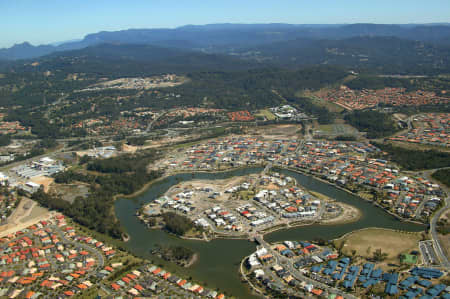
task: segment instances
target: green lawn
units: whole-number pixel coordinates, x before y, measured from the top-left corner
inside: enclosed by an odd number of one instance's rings
[[[258,114],[255,115],[259,116],[257,115],[263,116],[268,120],[275,120],[276,118],[276,117],[273,113],[266,109],[262,109],[264,110],[260,110]]]

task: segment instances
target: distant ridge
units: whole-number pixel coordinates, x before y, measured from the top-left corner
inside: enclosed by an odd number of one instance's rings
[[[87,35],[81,40],[45,45],[34,46],[26,42],[8,48],[0,49],[0,60],[14,60],[34,58],[60,51],[73,50],[104,43],[143,44],[205,51],[215,53],[225,53],[237,48],[243,48],[292,40],[301,38],[308,39],[328,39],[332,40],[343,39],[360,36],[392,36],[404,39],[414,40],[443,45],[450,45],[450,23],[426,24],[402,24],[398,25],[380,24],[355,24],[327,25],[289,24],[275,23],[273,24],[221,24],[199,25],[188,25],[172,29],[131,29],[111,32],[103,31]]]

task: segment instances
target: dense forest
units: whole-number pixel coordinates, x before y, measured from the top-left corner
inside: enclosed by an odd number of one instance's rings
[[[293,104],[302,111],[310,115],[317,117],[317,121],[321,124],[329,124],[334,122],[336,115],[324,107],[319,106],[315,104],[308,98],[298,97],[292,96],[287,98],[287,101],[291,104]]]
[[[159,177],[161,173],[153,171],[147,171],[146,167],[156,159],[159,155],[154,151],[148,151],[133,155],[127,155],[105,160],[94,160],[87,165],[105,174],[99,175],[83,174],[79,172],[68,171],[55,175],[55,183],[70,183],[74,181],[80,181],[90,184],[90,194],[86,197],[77,197],[72,204],[52,194],[46,194],[41,190],[33,194],[32,198],[44,206],[56,210],[60,211],[72,218],[77,222],[89,228],[109,235],[115,238],[121,238],[123,231],[119,223],[112,217],[114,200],[114,196],[120,194],[128,195],[134,193],[144,186],[144,184]],[[124,173],[125,169],[129,170]]]
[[[450,50],[447,46],[430,44],[413,40],[408,40],[390,36],[359,36],[346,39],[335,40],[295,39],[241,50],[242,57],[259,61],[267,61],[275,65],[289,68],[307,65],[318,65],[322,64],[346,66],[360,72],[371,71],[380,74],[418,74],[435,75],[441,73],[447,73],[450,67],[449,54]]]
[[[408,170],[419,170],[439,168],[446,167],[450,167],[450,153],[433,150],[416,150],[408,149],[401,147],[394,146],[388,143],[375,143],[373,144],[382,150],[382,151],[387,152],[390,161],[397,163],[404,168]]]
[[[356,78],[345,83],[345,85],[350,88],[355,90],[370,89],[382,89],[387,87],[404,88],[407,90],[415,89],[416,85],[412,84],[410,79],[402,78],[384,77],[372,75],[361,75]]]
[[[328,85],[335,84],[347,76],[347,71],[341,68],[333,67],[312,67],[294,71],[285,70],[274,68],[258,69],[239,72],[211,72],[193,73],[189,74],[190,82],[186,84],[173,88],[164,90],[182,95],[179,99],[172,100],[168,104],[166,100],[159,104],[165,106],[154,108],[164,108],[168,105],[190,106],[197,105],[209,105],[217,108],[234,110],[245,109],[250,110],[272,106],[276,106],[284,100],[275,92],[279,92],[282,95],[292,95],[299,90],[307,89],[315,90]],[[155,100],[152,105],[156,105]]]
[[[158,255],[165,260],[175,262],[180,265],[183,265],[187,263],[191,260],[195,253],[193,250],[187,247],[174,245],[170,245],[170,246],[158,244],[154,246],[156,247],[152,252],[152,254],[156,254]]]
[[[3,134],[5,135],[0,135],[0,146],[8,146],[11,142],[11,136],[8,134]]]
[[[441,182],[447,186],[448,187],[450,187],[450,169],[440,169],[433,173],[432,176],[433,178]]]
[[[376,111],[357,111],[357,110],[347,114],[344,118],[347,122],[358,129],[359,131],[367,133],[367,138],[378,138],[388,136],[393,134],[398,131],[398,127],[389,114],[383,113]]]
[[[182,236],[194,227],[194,224],[188,217],[171,212],[167,212],[162,214],[162,217],[165,224],[164,228],[168,231],[172,233],[177,235]]]
[[[446,96],[442,92],[449,88],[450,78],[445,76],[403,76],[405,77],[397,76],[386,76],[370,74],[361,74],[351,80],[345,82],[346,87],[357,90],[368,89],[382,89],[387,87],[396,88],[403,88],[407,91],[422,90],[433,91],[439,96]]]

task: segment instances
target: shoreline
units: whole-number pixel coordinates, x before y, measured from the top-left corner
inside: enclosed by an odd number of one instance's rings
[[[417,232],[410,232],[399,230],[386,228],[372,227],[365,227],[367,228],[362,228],[354,230],[350,232],[346,233],[339,237],[329,240],[333,243],[342,239],[344,239],[354,233],[355,233],[367,230],[372,230],[376,229],[379,230],[383,230],[392,232],[409,233],[419,233]],[[264,296],[263,292],[257,287],[255,287],[247,277],[248,276],[244,273],[243,268],[245,262],[248,258],[250,256],[246,256],[242,258],[239,269],[240,274],[248,284],[253,292],[255,292]],[[267,242],[270,246],[274,245],[278,242]]]
[[[184,268],[188,268],[194,265],[198,260],[198,253],[194,253],[194,254],[191,258],[184,266]]]
[[[278,168],[284,170],[288,170],[294,172],[311,177],[329,185],[330,185],[340,190],[348,193],[359,198],[360,199],[370,203],[375,206],[379,208],[393,216],[398,220],[403,222],[407,222],[415,224],[426,225],[426,224],[421,222],[404,218],[384,208],[379,204],[378,203],[371,200],[365,199],[357,195],[357,193],[338,185],[330,182],[324,179],[307,172],[303,171],[300,169],[291,168],[289,167],[276,166],[273,168]]]
[[[306,190],[311,194],[318,198],[323,198],[324,204],[329,203],[333,203],[341,208],[341,212],[336,215],[331,215],[332,218],[317,218],[301,219],[301,218],[287,222],[276,223],[257,232],[259,234],[263,236],[274,232],[286,229],[308,226],[316,224],[321,225],[339,225],[357,222],[362,216],[362,212],[357,208],[349,204],[344,203],[317,192]],[[185,235],[181,236],[170,233],[181,239],[187,240],[204,241],[208,242],[215,239],[231,239],[240,240],[251,239],[251,235],[248,232],[239,234],[237,233],[228,233],[225,231],[218,231],[214,230],[208,234],[208,238],[204,233],[203,237]],[[196,184],[207,185],[212,181],[216,182],[216,179],[197,179],[197,180],[181,182],[175,184],[168,189],[165,194],[170,194],[174,188],[178,188],[184,184],[191,186]],[[160,220],[159,214],[145,216],[141,214],[137,216],[142,222],[147,223],[147,217]],[[236,179],[240,180],[244,176],[235,176],[225,179],[219,179],[220,184],[225,180],[224,184]],[[157,225],[147,228],[152,230],[161,229],[165,231],[161,225]],[[144,207],[148,205],[152,203],[145,203]]]
[[[188,171],[179,171],[170,173],[166,173],[162,176],[145,184],[142,188],[132,194],[126,195],[119,194],[114,196],[114,201],[119,198],[132,199],[144,193],[153,185],[170,177],[181,174],[207,173],[211,174],[235,171],[252,168],[262,168],[265,166],[263,165],[247,166],[243,166],[235,168],[230,168],[216,171],[212,170]],[[403,218],[385,209],[376,202],[362,198],[350,190],[328,181],[313,174],[294,168],[275,165],[274,169],[290,171],[316,179],[323,183],[327,184],[347,193],[357,197],[361,200],[368,202],[384,211],[394,217],[398,220],[403,222],[407,222],[415,224],[426,225],[424,223]],[[276,227],[273,229],[268,228],[268,231],[265,231],[261,234],[264,235],[285,229],[288,229],[316,224],[323,225],[335,225],[351,223],[357,221],[362,217],[362,213],[357,209],[359,211],[358,216],[355,220],[347,221],[349,220],[333,221],[330,219],[329,221],[318,220],[320,221],[315,220],[311,222],[297,224],[286,227],[287,226]],[[218,236],[208,241],[216,239],[248,239],[248,235],[240,237],[229,236]],[[185,237],[179,237],[188,240],[200,240],[205,241],[204,239]],[[127,242],[131,239],[129,238],[124,242]],[[115,212],[114,216],[117,220]],[[343,203],[336,201],[341,204]]]

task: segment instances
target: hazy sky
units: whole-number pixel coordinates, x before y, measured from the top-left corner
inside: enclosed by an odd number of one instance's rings
[[[235,23],[273,23],[278,22],[296,24],[389,23],[419,23],[450,22],[450,0],[221,0],[126,0],[0,0],[0,47],[8,47],[16,43],[27,41],[35,45],[81,38],[87,34],[105,30],[109,31],[133,28],[171,28],[188,24]]]

